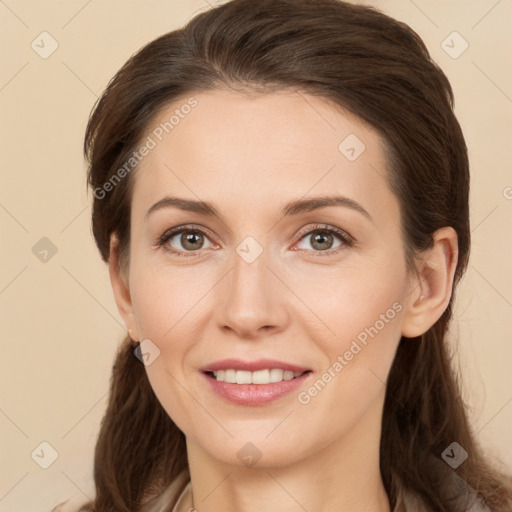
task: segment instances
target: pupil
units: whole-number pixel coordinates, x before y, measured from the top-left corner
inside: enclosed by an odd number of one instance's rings
[[[200,241],[200,235],[196,233],[193,233],[189,232],[189,233],[183,236],[182,239],[182,243],[184,247],[187,247],[187,245],[192,249],[197,249],[197,242]],[[196,247],[193,247],[195,243]]]
[[[332,235],[331,235],[327,233],[322,234],[322,232],[318,233],[320,234],[315,235],[313,245],[314,246],[319,243],[320,245],[320,250],[324,250],[326,249],[325,245],[323,248],[321,244],[329,241],[333,242],[329,239],[332,239]]]

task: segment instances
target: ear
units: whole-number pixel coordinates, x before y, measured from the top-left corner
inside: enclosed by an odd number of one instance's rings
[[[410,279],[410,286],[406,302],[406,310],[403,317],[402,326],[402,336],[410,338],[419,336],[426,332],[441,316],[446,309],[451,298],[453,283],[458,257],[458,246],[457,235],[453,227],[443,227],[435,232],[433,239],[433,246],[418,259],[416,275]]]
[[[136,322],[129,289],[127,272],[125,268],[121,268],[120,263],[120,253],[119,240],[116,233],[112,233],[110,240],[109,273],[114,295],[118,310],[126,326],[132,340],[139,341],[139,335]]]

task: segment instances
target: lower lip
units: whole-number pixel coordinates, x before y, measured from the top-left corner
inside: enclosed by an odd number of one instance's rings
[[[259,406],[273,401],[283,397],[295,391],[304,384],[305,380],[310,376],[311,372],[307,372],[296,378],[286,381],[284,380],[280,382],[265,384],[239,384],[229,383],[222,381],[218,381],[212,376],[203,372],[204,379],[206,379],[212,390],[220,396],[229,401],[240,405],[251,406]]]

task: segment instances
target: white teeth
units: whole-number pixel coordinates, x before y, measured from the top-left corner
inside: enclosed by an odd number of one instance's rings
[[[270,382],[270,370],[266,369],[264,370],[263,370],[252,372],[251,381],[254,384],[265,384]]]
[[[277,382],[281,382],[283,379],[284,371],[280,369],[271,369],[269,378],[271,379],[268,381],[272,383]]]
[[[253,372],[242,370],[226,369],[228,370],[222,370],[214,371],[213,374],[217,381],[222,381],[230,383],[243,384],[266,384],[278,382],[285,380],[291,380],[302,375],[302,372],[287,371],[280,369],[266,369]]]
[[[236,383],[239,384],[252,384],[251,373],[250,371],[236,371]]]

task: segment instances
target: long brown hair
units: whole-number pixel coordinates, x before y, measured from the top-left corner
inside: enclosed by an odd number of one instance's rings
[[[400,202],[407,261],[412,265],[414,255],[430,247],[435,230],[451,225],[458,234],[458,259],[454,290],[467,265],[470,245],[469,205],[469,162],[462,132],[453,110],[453,94],[448,79],[433,61],[420,37],[412,29],[371,7],[330,0],[233,0],[194,17],[185,27],[159,37],[130,58],[110,82],[91,114],[83,147],[89,163],[88,182],[94,194],[92,219],[94,236],[104,262],[109,262],[109,236],[117,232],[124,262],[130,245],[131,173],[124,173],[121,180],[111,181],[138,146],[152,119],[169,103],[192,93],[225,86],[262,92],[292,88],[317,96],[351,111],[377,130],[385,141],[391,175],[388,182]],[[444,337],[452,314],[452,300],[439,321],[423,335],[415,339],[401,339],[388,380],[382,423],[380,462],[381,476],[393,507],[400,488],[417,492],[434,511],[463,510],[454,503],[454,477],[461,479],[496,512],[512,511],[512,483],[483,457],[471,431]],[[85,509],[98,512],[133,512],[139,510],[148,496],[161,492],[187,465],[185,437],[162,408],[127,337],[118,352],[113,369],[109,402],[96,445],[94,468],[96,497]],[[441,453],[454,441],[469,453],[467,460],[454,471],[441,458]]]

